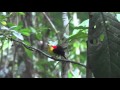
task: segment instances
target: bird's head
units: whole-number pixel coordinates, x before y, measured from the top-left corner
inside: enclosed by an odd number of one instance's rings
[[[57,48],[57,46],[49,44],[48,43],[48,48],[51,48],[52,50]]]

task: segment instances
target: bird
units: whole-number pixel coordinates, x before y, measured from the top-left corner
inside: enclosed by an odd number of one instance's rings
[[[64,57],[66,60],[65,52],[63,47],[59,45],[54,45],[48,44],[48,52],[52,55],[56,54],[56,55]]]

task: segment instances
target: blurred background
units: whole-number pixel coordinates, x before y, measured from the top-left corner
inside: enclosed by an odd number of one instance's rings
[[[88,32],[89,17],[87,12],[0,12],[0,78],[61,78],[61,72],[62,67],[60,62],[56,61],[53,60],[47,57],[40,53],[33,51],[30,50],[26,48],[21,44],[20,43],[11,41],[8,37],[13,38],[22,42],[29,46],[36,48],[41,50],[49,55],[48,51],[47,50],[47,43],[49,43],[53,45],[55,45],[59,44],[66,48],[65,52],[68,59],[72,61],[78,62],[82,64],[86,65],[87,54],[86,49],[87,51],[87,46],[86,44]],[[76,64],[70,63],[67,75],[68,78],[85,78],[86,76],[86,68]]]

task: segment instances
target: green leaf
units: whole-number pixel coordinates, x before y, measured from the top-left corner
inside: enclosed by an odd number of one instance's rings
[[[12,25],[9,29],[11,30],[17,28],[17,26]]]
[[[30,36],[31,31],[29,30],[31,29],[26,28],[25,29],[21,29],[19,32],[22,34],[26,36]]]
[[[35,35],[38,40],[40,40],[42,37],[41,32],[40,34],[39,32]]]
[[[71,72],[68,73],[68,78],[72,78],[73,76]]]
[[[90,33],[88,47],[88,54],[89,66],[94,75],[94,77],[99,78],[119,78],[120,76],[120,49],[119,51],[120,45],[120,22],[113,16],[109,13],[98,13],[96,12],[91,20],[91,26],[89,27],[93,27],[96,26],[96,28],[93,28],[90,32],[93,32],[91,33]],[[96,41],[96,43],[91,42],[93,41]]]
[[[12,45],[12,42],[10,40],[8,44],[8,40],[4,40],[3,46],[2,50],[4,50],[8,48],[10,49]]]
[[[86,20],[81,23],[80,23],[79,27],[81,27],[82,26],[87,28],[88,30],[89,24],[89,19]]]
[[[102,33],[100,36],[100,41],[104,41],[104,35]]]
[[[120,20],[120,13],[116,15],[116,17],[118,20],[119,22]]]
[[[25,13],[23,12],[18,12],[17,11],[18,15],[25,15]]]
[[[22,32],[21,33],[26,36],[30,36],[30,33],[28,32],[24,32],[26,31]]]
[[[76,48],[78,48],[80,45],[80,43],[75,43],[72,45]]]
[[[9,28],[5,26],[2,26],[1,29],[3,31],[9,31]]]
[[[27,55],[30,59],[33,59],[33,52],[30,50],[24,47],[25,51]]]
[[[4,35],[0,35],[0,41],[3,37],[4,39]]]
[[[14,27],[14,30],[18,31],[24,26],[21,25],[16,26],[18,27]]]
[[[5,26],[7,25],[6,21],[2,21],[1,24]]]
[[[13,35],[17,38],[21,40],[24,40],[24,37],[21,35],[22,34],[14,30],[11,30]]]
[[[6,16],[2,15],[0,15],[0,22],[6,20]]]
[[[14,23],[9,22],[8,21],[7,26],[11,27],[16,25],[12,24]]]
[[[32,33],[38,34],[36,33],[38,32],[34,29],[36,28],[30,27]]]
[[[71,40],[81,38],[87,38],[87,34],[81,31],[79,31],[79,32],[75,34],[70,36],[68,39],[69,40]]]

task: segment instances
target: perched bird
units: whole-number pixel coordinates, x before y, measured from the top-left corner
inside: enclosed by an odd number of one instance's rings
[[[55,46],[48,44],[48,49],[49,53],[53,55],[53,54],[57,54],[56,55],[64,57],[66,60],[64,49],[62,46],[58,45]]]

